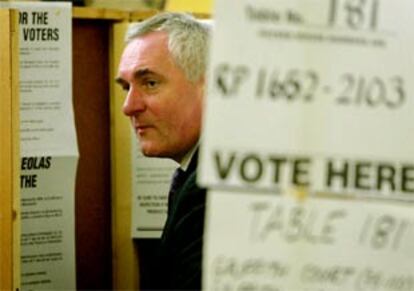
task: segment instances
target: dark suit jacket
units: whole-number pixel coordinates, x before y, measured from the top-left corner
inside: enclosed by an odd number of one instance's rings
[[[201,269],[205,206],[206,190],[198,187],[196,184],[196,171],[198,156],[197,151],[194,155],[186,172],[186,178],[184,182],[175,194],[172,202],[171,209],[166,222],[160,243],[159,253],[157,263],[152,275],[155,289],[171,289],[180,290],[182,289],[201,290]]]

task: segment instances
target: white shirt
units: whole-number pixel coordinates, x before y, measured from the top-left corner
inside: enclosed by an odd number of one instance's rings
[[[192,158],[198,146],[198,144],[196,144],[183,158],[180,164],[180,168],[184,171],[186,171],[188,168],[190,164]]]

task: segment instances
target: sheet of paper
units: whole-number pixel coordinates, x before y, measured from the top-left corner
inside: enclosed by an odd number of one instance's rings
[[[137,144],[136,136],[132,133],[131,135],[132,177],[132,233],[132,238],[160,238],[166,219],[168,203],[168,193],[170,186],[172,176],[174,171],[179,165],[170,159],[150,158],[143,156]]]
[[[72,32],[70,3],[43,3],[23,2],[3,3],[0,6],[19,9],[20,49],[20,88],[21,150],[22,156],[35,155],[78,155],[77,144],[74,122],[72,99]]]
[[[74,207],[75,177],[78,159],[74,157],[63,157],[41,156],[43,157],[22,157],[21,184],[21,218],[22,222],[21,247],[21,282],[22,290],[76,290],[74,214]]]
[[[20,2],[0,2],[0,7],[11,7],[19,10],[20,48],[20,125],[21,175],[20,179],[21,193],[21,218],[22,222],[21,245],[21,290],[71,290],[76,289],[75,250],[75,228],[74,223],[75,215],[74,202],[75,182],[78,153],[72,102],[72,19],[70,3]]]
[[[204,117],[203,140],[201,151],[200,183],[207,186],[250,187],[278,192],[293,186],[308,188],[314,191],[325,191],[397,199],[412,199],[414,192],[414,122],[412,113],[414,109],[414,41],[413,19],[414,2],[410,0],[385,1],[381,0],[354,1],[348,0],[296,0],[282,1],[262,0],[218,0],[215,4],[215,19],[208,76],[208,95]]]
[[[203,278],[203,290],[229,291],[234,290],[311,291],[389,291],[414,290],[414,254],[411,249],[414,239],[414,214],[411,207],[393,205],[377,202],[368,202],[337,199],[330,200],[313,198],[300,201],[293,198],[257,193],[241,193],[215,190],[208,193],[208,216],[204,245]],[[231,215],[229,215],[229,205],[231,205]]]
[[[414,220],[411,201],[398,202],[392,200],[414,200],[414,125],[412,112],[414,108],[414,59],[413,2],[409,0],[293,0],[279,1],[263,0],[216,0],[215,5],[215,21],[208,75],[208,86],[204,119],[199,182],[210,188],[207,208],[203,266],[203,290],[346,291],[383,291],[414,290],[414,257],[410,249],[414,239]],[[323,192],[357,195],[357,199],[332,199],[310,198],[311,194]],[[291,193],[295,193],[299,200],[293,199]]]

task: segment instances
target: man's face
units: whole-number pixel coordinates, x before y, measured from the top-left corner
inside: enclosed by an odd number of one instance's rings
[[[184,155],[197,143],[200,134],[203,91],[203,79],[195,83],[188,81],[183,71],[175,63],[168,50],[168,36],[165,32],[157,31],[135,39],[128,44],[124,51],[120,61],[117,82],[121,84],[127,93],[123,108],[124,114],[130,117],[132,125],[139,140],[142,152],[145,156],[160,157],[168,157],[180,162]]]

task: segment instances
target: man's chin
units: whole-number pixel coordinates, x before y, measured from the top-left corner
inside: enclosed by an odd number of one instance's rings
[[[157,156],[154,152],[145,150],[142,149],[141,151],[144,156],[147,157],[157,157]]]
[[[142,148],[141,146],[141,151],[144,156],[149,157],[158,157],[160,158],[165,157],[161,152],[152,148],[148,148],[143,146]]]

